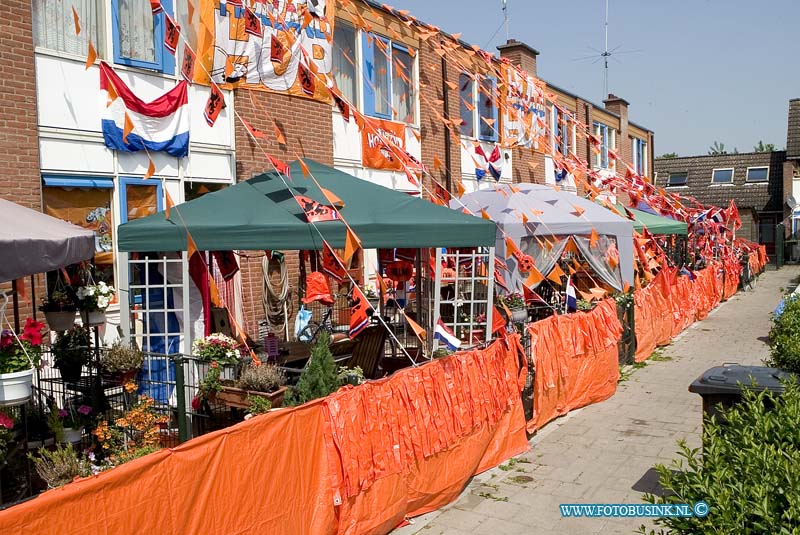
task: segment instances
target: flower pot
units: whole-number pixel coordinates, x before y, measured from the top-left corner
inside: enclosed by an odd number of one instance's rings
[[[60,363],[55,366],[59,371],[63,382],[68,383],[76,383],[81,379],[83,365],[77,365],[73,363]]]
[[[135,378],[138,372],[139,371],[135,369],[122,372],[106,372],[103,377],[108,381],[112,383],[120,385],[124,385]]]
[[[106,319],[106,315],[105,310],[92,309],[94,310],[81,310],[80,313],[82,323],[86,326],[97,325],[101,325],[105,323]]]
[[[515,323],[523,323],[527,322],[528,318],[528,310],[525,308],[510,308],[511,316],[511,321]]]
[[[74,326],[75,322],[76,310],[70,311],[49,311],[44,313],[47,322],[49,326],[50,330],[60,332],[68,330]]]
[[[32,379],[34,368],[18,372],[0,374],[0,405],[17,405],[25,403],[31,397],[31,391]]]
[[[221,391],[216,394],[216,401],[224,404],[230,407],[245,409],[249,407],[247,400],[249,395],[261,397],[268,399],[271,403],[273,407],[278,407],[282,405],[288,387],[282,386],[275,391],[270,393],[251,391],[229,386],[223,386]]]
[[[82,440],[83,428],[84,427],[78,428],[65,427],[63,430],[62,444],[67,444],[69,443],[74,444],[78,443]]]

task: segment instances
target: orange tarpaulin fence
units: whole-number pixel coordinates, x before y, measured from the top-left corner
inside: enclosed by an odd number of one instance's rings
[[[90,478],[82,479],[0,512],[0,533],[35,533],[39,535],[93,535],[99,533],[200,534],[266,533],[330,535],[334,534],[385,534],[405,518],[433,510],[455,499],[470,477],[528,449],[520,394],[526,371],[518,336],[495,342],[486,349],[464,352],[414,368],[403,370],[387,379],[345,389],[323,399],[292,409],[283,409],[192,440],[176,448],[163,450]]]
[[[527,326],[531,341],[530,361],[535,368],[534,384],[533,416],[527,425],[528,431],[533,432],[555,418],[577,408],[607,399],[614,394],[619,377],[618,358],[618,342],[622,333],[622,327],[617,316],[616,305],[614,299],[606,299],[590,312],[553,316]]]

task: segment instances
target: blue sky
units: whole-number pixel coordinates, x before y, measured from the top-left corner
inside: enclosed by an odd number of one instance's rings
[[[639,52],[623,54],[609,64],[609,91],[630,101],[630,119],[655,131],[655,153],[676,152],[681,155],[705,154],[715,139],[742,152],[750,151],[759,140],[785,148],[788,100],[800,96],[800,0],[609,0],[609,48]],[[603,48],[604,0],[565,0],[557,1],[509,0],[510,36],[539,50],[539,77],[599,104],[603,97],[603,62],[573,61]],[[504,28],[491,38],[502,22],[501,0],[396,0],[388,3],[399,9],[407,9],[418,18],[452,33],[462,32],[462,39],[496,53],[496,46],[506,40]]]

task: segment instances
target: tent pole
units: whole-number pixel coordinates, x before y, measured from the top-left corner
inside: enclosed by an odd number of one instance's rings
[[[422,249],[421,248],[416,251],[415,270],[416,274],[415,277],[415,284],[416,292],[415,290],[416,321],[421,324],[422,320],[422,260],[421,262]]]
[[[495,247],[493,246],[488,249],[487,278],[487,294],[486,325],[485,338],[486,342],[491,342],[493,335],[492,329],[493,325],[493,316],[494,308],[493,304],[494,294],[494,275],[495,253]]]
[[[35,283],[34,275],[30,275],[31,294],[31,298],[30,302],[32,306],[32,312],[34,321],[37,321],[37,307],[35,306],[36,302],[36,298]]]
[[[15,332],[20,332],[19,306],[18,292],[17,283],[16,279],[12,281],[12,298],[14,318],[14,326]]]
[[[441,248],[437,247],[435,250],[435,270],[434,293],[434,308],[429,333],[431,333],[428,337],[428,343],[431,344],[431,358],[433,358],[433,353],[438,347],[438,341],[434,335],[436,327],[440,318],[441,284],[442,273],[441,260]]]

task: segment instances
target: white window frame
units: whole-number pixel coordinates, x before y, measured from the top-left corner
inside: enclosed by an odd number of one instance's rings
[[[746,172],[745,179],[746,183],[753,184],[768,184],[769,182],[770,166],[750,166],[752,167],[747,167]],[[767,174],[765,180],[749,180],[750,169],[766,169]]]
[[[734,185],[735,175],[735,168],[731,167],[727,167],[725,168],[713,168],[712,170],[711,185],[713,186]],[[714,180],[714,176],[717,171],[731,171],[731,180],[728,182],[717,182]]]

